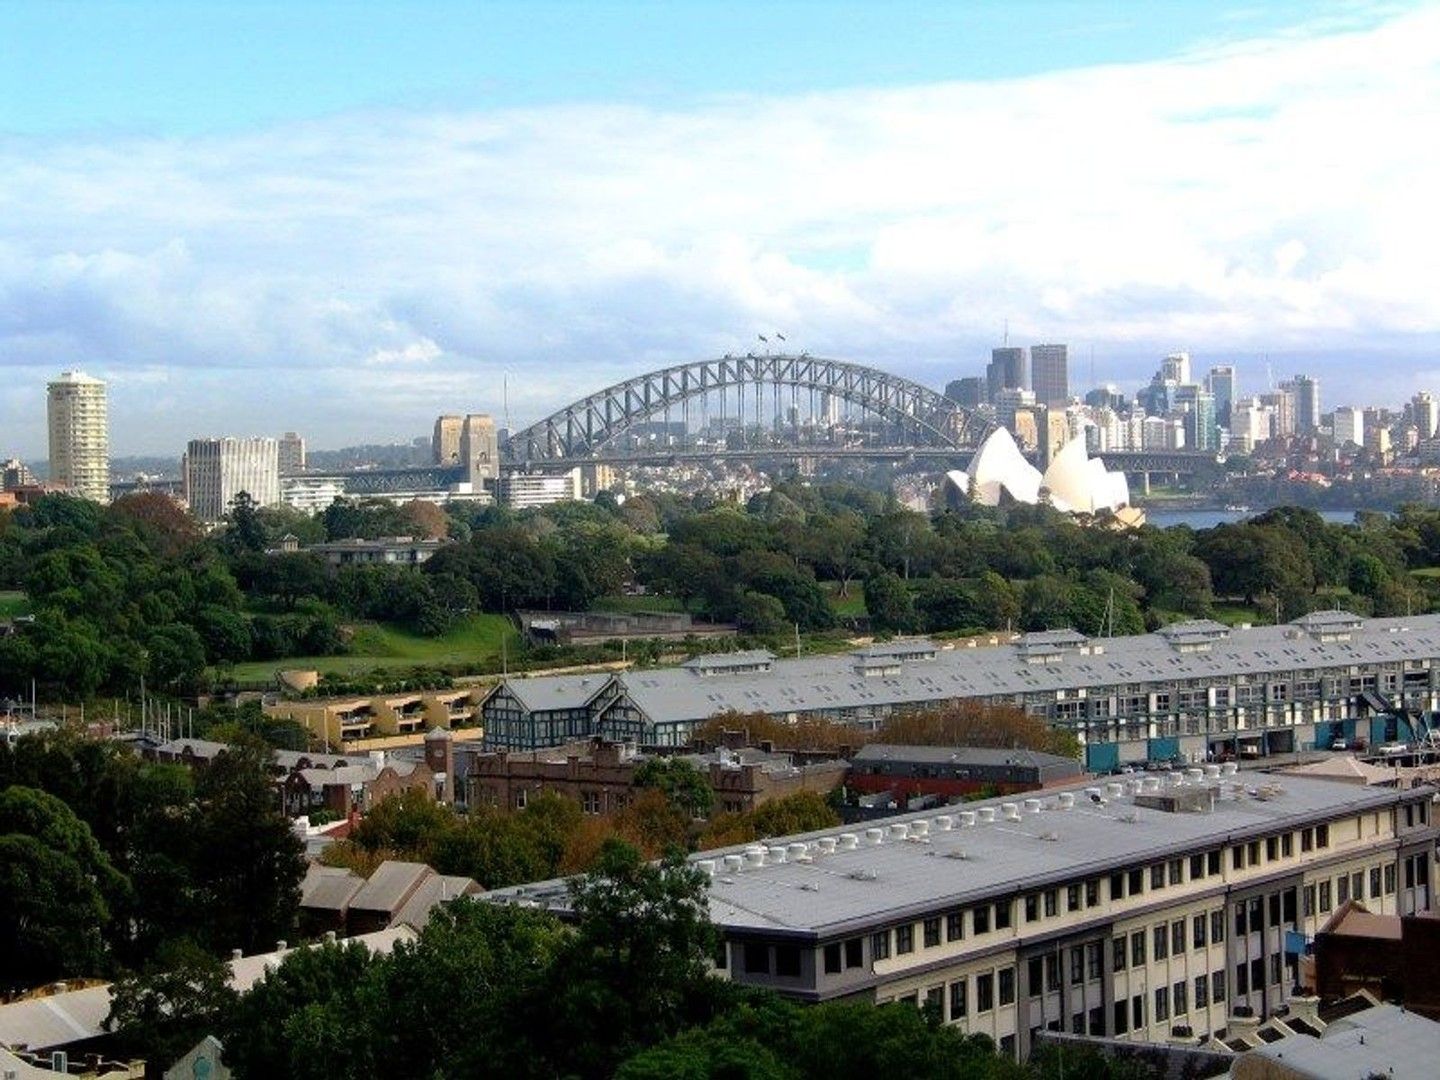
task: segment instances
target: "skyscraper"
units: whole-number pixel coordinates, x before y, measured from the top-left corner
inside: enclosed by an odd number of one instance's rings
[[[1035,393],[1036,401],[1052,409],[1065,407],[1069,400],[1068,373],[1068,347],[1063,344],[1043,344],[1030,347],[1031,387]]]
[[[986,368],[987,399],[992,403],[997,402],[1002,391],[1009,389],[1028,389],[1026,348],[1020,347],[1001,347],[992,350],[992,361]]]
[[[432,440],[432,460],[435,465],[453,465],[460,462],[460,447],[463,418],[457,415],[443,415],[436,418]]]
[[[1229,428],[1231,424],[1231,416],[1235,395],[1235,368],[1229,365],[1211,367],[1206,380],[1206,387],[1214,397],[1216,418],[1221,426]]]
[[[258,508],[280,503],[278,456],[278,441],[273,438],[245,438],[223,437],[190,440],[185,459],[185,492],[192,512],[200,521],[213,522],[223,519],[237,495],[244,491]]]
[[[1420,438],[1427,439],[1435,436],[1440,425],[1440,404],[1428,391],[1420,391],[1412,398],[1411,411]]]
[[[1320,399],[1317,379],[1304,375],[1296,375],[1290,382],[1282,383],[1280,389],[1292,395],[1294,399],[1294,432],[1303,435],[1313,434],[1318,428],[1320,420]]]
[[[1189,354],[1185,352],[1177,352],[1166,356],[1162,362],[1160,372],[1161,380],[1182,384],[1188,384],[1191,380],[1191,363]]]
[[[306,467],[306,448],[304,438],[294,432],[285,432],[277,441],[278,464],[280,475],[293,475],[303,472]]]
[[[108,417],[106,383],[78,371],[66,371],[48,385],[48,421],[50,481],[62,485],[72,493],[99,502],[107,502],[109,497]]]

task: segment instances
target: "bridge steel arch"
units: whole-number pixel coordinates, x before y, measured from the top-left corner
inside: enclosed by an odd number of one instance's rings
[[[509,465],[526,465],[596,457],[605,445],[642,420],[686,400],[730,388],[769,384],[799,387],[824,392],[857,405],[904,427],[923,445],[973,448],[988,425],[946,397],[917,382],[862,365],[801,354],[748,355],[675,365],[615,384],[572,404],[512,435],[503,455]]]

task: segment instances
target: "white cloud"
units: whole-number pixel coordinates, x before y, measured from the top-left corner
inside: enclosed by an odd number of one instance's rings
[[[1296,33],[1154,63],[1075,70],[1021,80],[724,100],[678,109],[578,106],[467,114],[383,113],[345,116],[218,139],[0,140],[0,364],[15,367],[2,398],[16,449],[43,450],[43,377],[63,366],[172,372],[165,399],[136,394],[133,413],[114,407],[117,449],[172,450],[197,430],[308,428],[315,444],[424,431],[440,409],[499,409],[505,371],[516,422],[647,367],[749,347],[756,333],[780,329],[800,348],[892,366],[935,382],[977,370],[1007,317],[1013,339],[1094,344],[1104,377],[1137,376],[1158,351],[1188,345],[1200,358],[1337,353],[1364,348],[1401,374],[1440,342],[1440,221],[1432,207],[1440,170],[1440,10],[1403,13],[1370,29]],[[1362,392],[1361,372],[1336,369],[1331,386]]]

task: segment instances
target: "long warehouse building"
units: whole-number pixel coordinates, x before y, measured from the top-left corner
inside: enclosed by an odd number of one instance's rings
[[[783,660],[764,650],[700,656],[678,667],[611,674],[508,679],[482,705],[486,745],[495,749],[534,750],[593,735],[657,746],[684,745],[696,727],[721,712],[763,713],[783,719],[815,717],[876,727],[894,713],[963,701],[1016,706],[1078,736],[1091,771],[1147,760],[1203,761],[1223,757],[1256,758],[1309,748],[1415,739],[1424,732],[1424,716],[1440,706],[1440,615],[1366,619],[1345,611],[1323,611],[1281,625],[1233,628],[1208,620],[1175,623],[1151,634],[1093,639],[1071,630],[1035,632],[989,647],[941,646],[924,639],[897,640],[838,655]]]
[[[863,828],[844,827],[694,855],[691,861],[707,875],[710,916],[725,938],[716,973],[807,1001],[851,1000],[933,1007],[945,1022],[991,1036],[1002,1050],[1025,1060],[1042,1030],[1210,1047],[1283,1012],[1296,982],[1299,954],[1337,908],[1354,899],[1376,914],[1404,915],[1431,909],[1437,829],[1434,786],[1399,789],[1239,770],[1229,763],[1022,799],[983,801]],[[569,913],[567,883],[552,881],[491,892],[485,899]]]

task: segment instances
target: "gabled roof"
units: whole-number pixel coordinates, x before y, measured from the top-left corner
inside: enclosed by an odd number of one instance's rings
[[[513,695],[525,709],[531,712],[547,712],[585,707],[611,683],[611,677],[604,674],[581,676],[565,676],[505,679],[502,687]]]
[[[394,916],[427,876],[434,876],[435,872],[426,864],[386,859],[372,874],[362,887],[351,899],[350,908],[367,911],[384,912]]]

